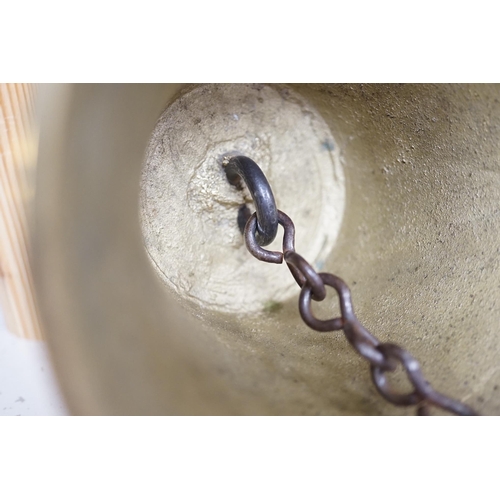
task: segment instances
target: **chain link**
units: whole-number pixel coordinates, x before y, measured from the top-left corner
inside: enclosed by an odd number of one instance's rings
[[[343,330],[345,337],[357,353],[367,360],[370,364],[372,380],[378,392],[389,402],[398,406],[417,406],[417,415],[430,415],[430,407],[435,406],[454,414],[467,416],[476,415],[475,411],[466,405],[435,391],[424,377],[418,362],[409,352],[397,345],[389,343],[382,343],[367,330],[363,326],[355,315],[351,299],[350,289],[342,279],[330,273],[317,273],[313,268],[302,256],[295,252],[295,228],[291,219],[278,209],[278,223],[284,227],[283,252],[265,250],[258,244],[258,210],[248,220],[244,229],[244,236],[247,248],[253,256],[264,262],[280,264],[285,261],[301,290],[299,300],[299,311],[302,319],[309,327],[317,331],[324,332]],[[326,286],[331,287],[337,292],[340,308],[340,316],[326,320],[321,320],[315,317],[312,311],[311,300],[322,301],[326,298]],[[402,367],[412,387],[412,392],[400,393],[393,389],[387,379],[386,373],[395,371],[398,366]],[[253,161],[252,168],[257,167]]]

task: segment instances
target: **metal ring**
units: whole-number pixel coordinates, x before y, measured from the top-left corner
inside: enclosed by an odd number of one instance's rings
[[[377,348],[386,358],[395,360],[401,363],[405,370],[410,381],[415,388],[414,392],[406,394],[397,394],[390,389],[384,374],[387,370],[382,367],[377,367],[372,365],[371,370],[374,383],[379,392],[389,401],[394,404],[406,406],[416,404],[423,402],[437,406],[454,414],[466,416],[472,416],[477,414],[470,407],[448,397],[435,391],[424,377],[418,362],[412,355],[402,348],[394,344],[379,344]],[[428,410],[424,409],[418,414],[422,414]]]
[[[418,410],[418,415],[428,415],[428,405],[432,404],[457,415],[472,416],[477,414],[470,407],[448,397],[435,391],[424,377],[421,370],[418,362],[410,353],[398,346],[393,344],[380,344],[377,348],[389,359],[395,360],[401,363],[406,372],[409,379],[415,388],[414,392],[406,394],[398,394],[391,390],[384,374],[387,369],[381,367],[377,367],[372,365],[371,370],[374,383],[377,389],[386,399],[394,404],[406,406],[423,403]]]
[[[247,248],[252,255],[259,260],[270,263],[274,263],[281,264],[283,261],[283,253],[279,252],[264,250],[258,243],[256,238],[257,222],[257,216],[255,212],[247,222],[244,233],[245,241]],[[284,230],[283,243],[283,250],[294,249],[295,233],[295,228],[293,223],[287,215],[278,210],[278,223],[283,226]]]
[[[340,300],[342,317],[334,318],[327,320],[318,320],[313,314],[311,308],[312,290],[311,286],[307,281],[302,288],[299,299],[299,309],[301,317],[306,324],[315,330],[325,332],[343,329],[345,321],[343,311],[343,301]],[[319,275],[325,285],[333,287],[340,296],[345,296],[346,291],[345,288],[347,288],[347,298],[350,302],[350,295],[347,286],[340,278],[328,273],[319,273]]]
[[[390,369],[372,365],[371,370],[372,377],[374,384],[381,395],[387,400],[396,405],[403,406],[415,405],[427,399],[421,391],[422,386],[427,384],[421,373],[419,362],[405,350],[396,345],[395,344],[379,344],[377,348],[387,359],[391,359],[399,362],[403,366],[410,381],[415,388],[413,392],[403,394],[399,394],[392,390],[385,375],[385,371],[394,371],[398,365],[393,365]],[[427,386],[423,389],[427,392]]]
[[[319,273],[323,283],[334,288],[338,293],[341,312],[341,317],[334,318],[327,320],[318,320],[312,313],[311,307],[312,289],[310,284],[306,283],[302,289],[299,300],[299,310],[302,318],[307,325],[318,331],[332,331],[342,329],[348,341],[360,355],[376,366],[387,367],[387,362],[383,354],[376,349],[379,343],[360,323],[356,317],[353,310],[350,294],[350,290],[343,280],[336,276],[328,273]]]
[[[238,187],[241,187],[240,180],[243,180],[249,191],[255,204],[257,216],[257,243],[262,246],[267,246],[275,239],[278,228],[278,213],[273,193],[271,188],[265,176],[260,168],[254,161],[247,157],[243,156],[232,156],[234,157],[224,158],[222,163],[225,168],[226,175],[230,183]]]
[[[294,251],[288,249],[284,254],[284,258],[290,270],[296,281],[301,288],[307,283],[311,286],[312,292],[312,299],[318,301],[324,300],[326,296],[326,291],[325,286],[320,276],[306,260],[300,255]]]

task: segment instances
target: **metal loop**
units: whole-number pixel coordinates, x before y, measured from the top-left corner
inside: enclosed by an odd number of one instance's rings
[[[349,342],[360,355],[369,361],[372,365],[388,368],[388,364],[386,359],[382,353],[376,348],[379,344],[376,338],[366,330],[355,316],[352,305],[350,291],[345,282],[338,277],[329,273],[318,273],[324,285],[332,286],[338,293],[341,312],[341,317],[334,318],[327,320],[319,320],[313,314],[311,308],[312,288],[309,283],[304,284],[299,299],[299,309],[302,319],[307,325],[315,330],[324,332],[343,329],[346,337]]]
[[[302,288],[299,299],[299,310],[302,318],[307,325],[318,331],[332,331],[344,328],[346,322],[355,319],[350,296],[350,290],[343,280],[336,276],[329,273],[319,273],[318,275],[321,279],[324,285],[332,287],[337,291],[339,298],[341,313],[341,317],[324,320],[320,320],[314,317],[311,309],[312,289],[311,285],[306,282]]]
[[[405,394],[400,394],[392,390],[385,375],[385,371],[394,371],[397,367],[397,362],[401,363],[414,387],[415,386],[412,374],[417,371],[421,374],[418,362],[406,351],[393,344],[378,344],[378,349],[390,363],[390,367],[371,366],[371,373],[374,384],[379,392],[385,399],[394,404],[400,406],[404,406],[417,405],[426,398],[416,389],[412,392]]]
[[[255,212],[247,222],[244,233],[245,241],[247,248],[252,255],[259,260],[270,263],[274,263],[281,264],[283,261],[283,252],[278,252],[265,250],[258,244],[256,236],[257,224],[257,216]],[[293,250],[295,242],[295,228],[293,223],[289,217],[284,213],[278,210],[278,223],[284,228],[283,245],[283,250]]]
[[[324,284],[333,287],[339,295],[341,313],[341,317],[334,318],[327,320],[320,320],[313,315],[311,307],[312,291],[311,285],[307,282],[303,285],[299,298],[299,312],[304,322],[311,328],[317,331],[325,332],[330,331],[341,330],[344,326],[344,314],[345,304],[350,301],[350,294],[348,288],[346,293],[343,287],[347,287],[341,279],[331,274],[325,273],[318,273]]]
[[[222,164],[225,168],[226,176],[231,184],[241,189],[241,179],[246,184],[254,202],[256,208],[257,218],[257,234],[256,239],[258,244],[262,246],[267,246],[275,239],[278,228],[278,213],[273,193],[269,184],[265,176],[260,168],[254,161],[247,157],[243,156],[224,157]],[[242,226],[241,221],[238,225]]]
[[[408,378],[416,390],[408,394],[398,394],[390,389],[384,374],[387,369],[381,367],[371,366],[372,376],[375,386],[386,399],[396,405],[411,405],[425,402],[427,406],[431,404],[458,415],[471,416],[476,414],[470,407],[439,393],[433,389],[429,383],[424,377],[418,362],[409,352],[394,344],[379,344],[377,349],[382,352],[387,359],[391,359],[401,363],[407,374]],[[424,409],[418,413],[422,414],[428,410]]]
[[[312,300],[321,301],[326,297],[326,290],[323,282],[320,276],[306,260],[302,256],[295,252],[288,249],[284,254],[284,258],[293,276],[298,284],[302,288],[307,283],[311,286],[312,292]]]

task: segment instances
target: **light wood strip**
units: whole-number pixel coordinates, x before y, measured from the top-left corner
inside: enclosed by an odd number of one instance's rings
[[[0,97],[2,104],[2,116],[4,124],[1,128],[2,136],[2,142],[1,146],[4,156],[10,183],[11,193],[14,198],[17,213],[21,221],[21,229],[26,240],[27,225],[25,208],[26,200],[26,189],[28,185],[25,166],[28,155],[27,152],[27,139],[28,135],[22,125],[22,117],[18,106],[16,106],[16,97],[13,91],[13,84],[5,84],[0,86]]]
[[[4,183],[0,178],[0,239],[2,243],[2,251],[0,255],[0,273],[3,295],[2,299],[7,302],[2,302],[7,325],[10,330],[15,331],[19,326],[23,327],[23,319],[20,315],[20,309],[23,307],[12,307],[12,305],[18,302],[17,298],[18,292],[17,288],[18,280],[13,280],[11,268],[15,267],[12,261],[12,246],[8,243],[12,240],[11,231],[9,231],[8,212],[5,207],[7,200],[4,191]],[[5,167],[0,155],[0,176],[3,171]]]
[[[5,296],[8,301],[4,306],[7,325],[12,332],[25,334],[23,336],[30,338],[31,334],[31,330],[28,324],[29,313],[26,307],[26,301],[22,300],[26,286],[26,282],[19,274],[19,258],[18,246],[15,228],[11,216],[11,211],[8,202],[8,193],[6,193],[5,168],[3,160],[0,164],[0,238],[2,242],[1,251],[1,263],[3,287],[5,290]]]
[[[18,207],[22,214],[23,218],[27,220],[28,205],[34,194],[32,183],[30,180],[33,176],[30,171],[34,168],[36,161],[34,150],[33,118],[26,101],[19,99],[19,94],[22,89],[22,85],[9,84],[8,88],[11,107],[6,110],[12,112],[14,117],[9,139],[11,144],[15,143],[17,138],[26,138],[26,140],[18,140],[19,145],[18,152],[22,157],[15,161],[15,166],[14,171],[19,183],[20,193],[22,197],[22,204]],[[25,227],[27,232],[28,227],[26,222]],[[24,167],[19,168],[20,164]]]
[[[15,333],[27,338],[36,339],[42,338],[35,300],[31,269],[29,258],[28,208],[33,194],[33,187],[30,182],[30,170],[34,169],[36,154],[36,132],[34,128],[34,91],[33,86],[24,84],[0,84],[0,282],[0,298],[9,328]]]
[[[16,331],[24,332],[24,336],[32,337],[34,333],[30,327],[30,317],[32,316],[34,307],[31,295],[29,293],[32,287],[29,271],[29,265],[27,247],[26,220],[24,214],[24,209],[20,193],[21,187],[17,181],[13,156],[9,148],[11,143],[7,134],[11,121],[2,113],[0,117],[7,128],[0,126],[0,144],[3,154],[2,169],[0,173],[0,182],[2,189],[0,206],[3,219],[4,228],[2,242],[3,264],[4,275],[10,290],[11,307],[18,309],[18,314],[13,314],[17,319],[19,327]]]
[[[5,279],[11,290],[11,297],[21,316],[18,321],[24,336],[30,337],[31,333],[27,323],[30,313],[25,307],[29,307],[26,300],[22,300],[22,290],[30,290],[30,283],[25,263],[28,259],[26,244],[25,223],[23,227],[22,215],[19,210],[21,203],[20,196],[16,193],[18,186],[12,176],[12,166],[11,156],[8,151],[3,157],[0,173],[0,184],[2,188],[0,194],[0,211],[2,215],[4,230],[2,237],[2,266]],[[5,152],[6,144],[6,136],[4,128],[0,126],[0,148]],[[0,120],[5,117],[0,112]]]

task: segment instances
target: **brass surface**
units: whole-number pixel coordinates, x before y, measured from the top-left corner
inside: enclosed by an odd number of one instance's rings
[[[138,216],[140,169],[147,141],[159,115],[181,87],[173,85],[71,85],[43,87],[36,209],[34,261],[36,288],[46,332],[60,379],[71,410],[77,414],[316,414],[349,415],[407,414],[413,411],[392,406],[379,397],[371,384],[368,365],[357,357],[340,333],[318,334],[302,324],[297,307],[298,296],[262,314],[242,316],[189,309],[160,283],[145,255]],[[420,362],[427,378],[437,390],[473,406],[480,414],[500,414],[500,349],[497,330],[500,323],[500,87],[496,85],[424,85],[294,85],[294,89],[310,100],[322,114],[340,147],[347,184],[346,210],[338,241],[322,270],[338,274],[350,285],[357,316],[379,340],[404,345]]]

